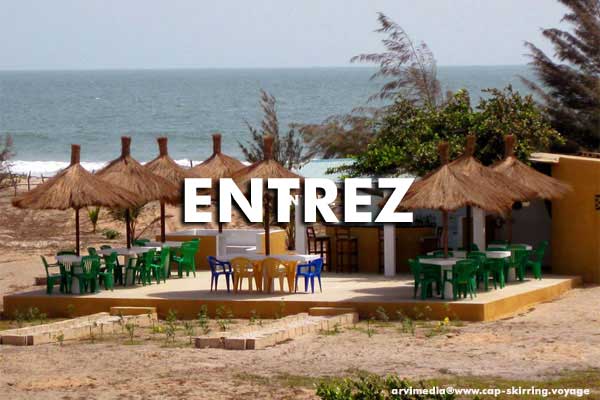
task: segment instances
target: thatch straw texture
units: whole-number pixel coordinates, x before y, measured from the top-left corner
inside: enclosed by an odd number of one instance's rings
[[[246,167],[242,162],[232,157],[226,155],[221,152],[221,134],[215,133],[213,136],[213,153],[210,157],[200,164],[190,169],[190,174],[198,178],[209,178],[213,179],[213,187],[220,178],[231,178],[235,172]]]
[[[464,154],[450,163],[450,167],[472,178],[479,183],[480,186],[488,186],[489,191],[493,192],[497,192],[496,197],[506,197],[514,202],[517,201],[527,201],[535,198],[536,193],[518,181],[513,180],[498,172],[493,170],[492,168],[486,167],[477,161],[474,156],[475,146],[475,136],[469,135],[467,137],[465,150]]]
[[[174,161],[168,154],[168,137],[158,137],[157,141],[159,149],[159,155],[154,159],[144,165],[151,173],[159,176],[180,187],[183,183],[184,179],[193,177],[193,175],[189,169],[185,169]]]
[[[98,171],[96,175],[109,184],[130,190],[139,196],[144,202],[148,202],[158,200],[174,204],[180,202],[180,188],[176,185],[161,177],[154,174],[130,156],[130,151],[131,137],[122,137],[122,153],[120,157],[112,161],[105,167]]]
[[[556,179],[537,171],[518,160],[514,155],[515,138],[512,134],[505,137],[505,158],[491,167],[514,182],[518,182],[534,193],[534,196],[529,199],[537,198],[547,200],[559,199],[572,190],[570,186]]]
[[[448,164],[448,143],[441,143],[439,147],[442,166],[413,184],[398,208],[405,209],[432,209],[444,211],[453,211],[466,206],[478,207],[490,212],[502,214],[511,206],[512,202],[504,196],[499,195],[497,191],[492,191],[487,185],[483,185],[475,179],[456,170]]]
[[[272,151],[273,141],[273,136],[265,136],[263,149],[264,153],[264,159],[242,169],[238,171],[232,176],[239,188],[246,188],[252,178],[260,178],[264,179],[273,178],[297,178],[303,181],[303,177],[290,171],[273,159]]]
[[[103,180],[84,169],[80,164],[80,145],[72,145],[71,164],[66,168],[47,181],[28,192],[14,199],[12,203],[15,207],[33,209],[55,209],[64,210],[72,208],[77,209],[89,206],[102,206],[112,208],[134,207],[140,203],[140,199],[135,194],[128,190],[116,189],[107,184]]]

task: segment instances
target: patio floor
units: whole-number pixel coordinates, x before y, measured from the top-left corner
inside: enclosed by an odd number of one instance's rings
[[[492,320],[516,313],[542,301],[548,301],[581,284],[580,278],[565,276],[545,276],[543,280],[527,279],[523,282],[510,282],[504,289],[478,293],[476,298],[451,301],[436,298],[424,300],[413,299],[412,278],[407,275],[388,278],[378,275],[356,274],[323,274],[323,292],[307,293],[301,292],[295,293],[279,292],[279,282],[275,283],[276,293],[251,292],[244,290],[236,294],[227,292],[225,282],[221,279],[218,292],[210,292],[210,272],[198,271],[196,277],[189,277],[169,279],[166,283],[132,287],[116,287],[114,291],[102,291],[96,294],[75,295],[45,294],[45,289],[4,296],[4,307],[8,315],[18,309],[23,310],[34,306],[51,316],[64,316],[68,309],[78,314],[106,311],[112,306],[156,306],[160,315],[165,315],[169,309],[177,310],[181,317],[195,318],[202,304],[206,304],[212,314],[219,305],[230,307],[236,317],[249,317],[253,310],[265,317],[306,311],[311,307],[324,306],[351,307],[356,309],[362,317],[370,317],[378,307],[384,307],[389,316],[400,310],[404,313],[427,312],[430,319],[452,317],[467,321]],[[299,281],[300,289],[304,288],[303,282]],[[243,288],[248,289],[246,279]]]

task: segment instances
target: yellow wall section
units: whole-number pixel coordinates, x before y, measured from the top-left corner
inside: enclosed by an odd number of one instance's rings
[[[590,283],[600,283],[600,210],[595,210],[595,196],[600,195],[600,159],[568,156],[560,156],[560,161],[551,168],[553,176],[571,185],[574,190],[563,199],[552,201],[552,240],[551,244],[553,273],[581,275],[584,281]]]

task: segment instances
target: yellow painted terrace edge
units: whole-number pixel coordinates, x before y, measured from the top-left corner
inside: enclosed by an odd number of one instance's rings
[[[396,318],[397,311],[414,318],[419,314],[428,318],[440,320],[447,317],[464,321],[490,321],[509,316],[524,311],[536,304],[556,299],[566,292],[581,285],[581,277],[566,277],[556,284],[484,303],[466,301],[454,302],[410,300],[377,302],[327,301],[237,300],[130,298],[108,298],[65,296],[53,296],[50,302],[48,296],[20,294],[4,296],[4,315],[14,315],[15,311],[23,311],[34,306],[51,317],[72,317],[107,311],[112,307],[155,307],[160,317],[164,318],[170,309],[176,311],[180,319],[196,319],[202,304],[207,306],[209,315],[214,316],[218,306],[229,307],[237,318],[249,318],[253,310],[263,318],[267,318],[305,312],[314,307],[344,307],[356,309],[362,319],[375,316],[378,308],[383,307],[391,318]]]

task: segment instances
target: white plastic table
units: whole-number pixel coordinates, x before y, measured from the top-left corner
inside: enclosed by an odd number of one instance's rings
[[[241,257],[253,261],[262,261],[267,258],[275,258],[285,262],[293,261],[303,263],[308,263],[321,257],[319,255],[311,254],[276,254],[268,255],[253,253],[242,253],[240,254],[229,254],[217,257],[219,261],[230,261],[235,258]],[[270,292],[274,292],[274,288],[273,279],[269,286],[267,284],[266,271],[263,269],[263,288],[269,287],[271,288]]]
[[[70,255],[59,255],[55,257],[57,262],[63,265],[67,271],[74,272],[74,269],[78,267],[82,259],[82,256]],[[80,294],[79,280],[74,278],[71,282],[71,293]]]
[[[439,265],[441,268],[442,279],[445,271],[449,271],[447,275],[450,279],[452,276],[452,268],[456,263],[464,258],[452,257],[447,258],[429,258],[420,260],[420,263],[425,264]],[[444,282],[444,293],[447,298],[453,299],[453,288],[451,282]],[[423,290],[423,288],[420,289]]]
[[[146,243],[146,247],[151,247],[162,248],[163,246],[167,246],[170,248],[181,248],[181,247],[184,242],[172,241],[167,241],[163,242],[157,241],[151,241]]]
[[[113,248],[101,249],[96,252],[100,255],[105,256],[112,254],[114,251],[118,255],[124,258],[123,266],[127,267],[130,258],[137,258],[138,255],[148,252],[150,250],[160,250],[160,247],[150,246],[134,246],[130,248],[125,247]],[[131,275],[125,275],[124,279],[126,284],[133,284],[134,277]]]

